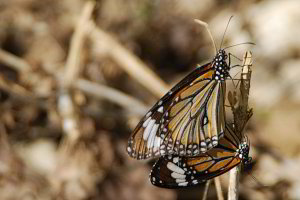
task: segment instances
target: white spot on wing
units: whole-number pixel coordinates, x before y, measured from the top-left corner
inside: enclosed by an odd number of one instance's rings
[[[208,145],[209,150],[211,147],[212,149],[212,144],[210,142]]]
[[[159,126],[158,124],[154,124],[152,129],[150,133],[150,135],[147,142],[147,146],[148,148],[152,148],[153,147],[156,134],[157,131]]]
[[[161,143],[161,138],[156,136],[155,138],[154,147],[159,148]]]
[[[170,170],[179,174],[183,174],[186,172],[184,170],[173,163],[172,162],[168,162],[167,164],[167,168]]]
[[[201,141],[203,142],[200,143],[201,147],[206,147],[207,146],[205,142]]]
[[[173,159],[173,163],[178,163],[179,159],[179,157],[174,157]]]
[[[148,117],[153,113],[151,111],[147,113],[146,116],[147,117]]]
[[[176,179],[176,183],[180,183],[185,182],[187,181],[184,179]]]
[[[148,126],[150,119],[151,121],[151,117],[149,117],[143,124],[143,126],[144,128],[147,127],[147,124]]]
[[[203,123],[206,124],[207,124],[207,117],[204,117]]]
[[[172,174],[171,172],[171,177],[175,179],[181,179],[185,180],[186,176],[186,175],[175,173],[177,172],[173,172]]]
[[[160,106],[158,110],[157,111],[161,113],[163,113],[163,106]]]
[[[178,183],[178,186],[187,186],[188,182],[181,182],[183,183]]]
[[[147,125],[144,131],[143,135],[143,139],[146,140],[147,140],[149,136],[153,126],[155,124],[155,120],[150,119],[150,120]]]

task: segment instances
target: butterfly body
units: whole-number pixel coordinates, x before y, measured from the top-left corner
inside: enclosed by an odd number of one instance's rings
[[[137,159],[143,159],[166,155],[195,156],[205,152],[210,149],[218,145],[219,139],[224,135],[225,123],[225,110],[224,105],[226,90],[226,80],[229,75],[230,66],[227,63],[228,54],[221,48],[211,63],[208,63],[197,68],[176,85],[154,105],[146,115],[142,119],[134,130],[128,141],[127,151],[130,156]]]
[[[170,188],[178,188],[198,185],[198,184],[213,178],[222,174],[228,171],[241,163],[246,164],[251,161],[251,157],[249,157],[249,145],[247,141],[241,141],[241,138],[236,135],[229,127],[226,127],[226,132],[224,137],[222,138],[217,146],[207,152],[194,157],[183,157],[175,155],[169,155],[161,157],[155,164],[152,169],[150,175],[150,180],[152,184],[159,187]]]

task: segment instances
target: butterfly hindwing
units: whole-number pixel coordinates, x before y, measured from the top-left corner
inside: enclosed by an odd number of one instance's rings
[[[170,155],[161,157],[154,165],[150,175],[150,181],[155,185],[160,187],[169,188],[178,188],[182,187],[193,186],[223,174],[239,164],[243,161],[244,162],[249,160],[248,153],[249,155],[249,146],[243,142],[240,146],[241,141],[239,139],[238,143],[237,143],[231,139],[236,138],[233,134],[235,134],[230,128],[226,126],[226,131],[224,137],[220,139],[218,146],[204,153],[194,157],[183,157],[175,155]]]

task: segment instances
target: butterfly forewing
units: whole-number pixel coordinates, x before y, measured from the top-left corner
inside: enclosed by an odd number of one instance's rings
[[[138,159],[144,159],[157,156],[170,155],[195,156],[205,152],[218,144],[219,139],[223,136],[225,127],[225,121],[224,100],[226,91],[225,80],[228,67],[225,60],[226,56],[225,51],[220,51],[212,62],[202,66],[196,69],[181,81],[156,103],[153,107],[142,119],[134,130],[128,142],[127,152],[132,157]]]
[[[244,159],[248,159],[249,149],[245,151],[247,156],[241,158],[241,154],[238,153],[240,140],[238,142],[232,141],[234,132],[230,128],[226,126],[226,131],[224,137],[220,139],[218,146],[198,156],[194,157],[183,157],[175,155],[170,155],[161,157],[154,165],[150,175],[150,181],[155,185],[160,187],[171,188],[176,188],[189,186],[193,186],[205,181],[211,179],[224,173],[241,163]]]
[[[167,119],[163,127],[167,130],[167,136],[164,140],[169,148],[166,149],[167,154],[175,154],[191,156],[197,155],[201,152],[205,152],[212,147],[217,145],[219,136],[223,134],[223,127],[220,125],[225,124],[219,120],[225,117],[219,115],[219,102],[224,101],[223,97],[218,101],[215,93],[221,85],[214,81],[203,79],[196,84],[204,82],[205,87],[195,90],[188,95],[183,91],[175,101],[173,106],[171,106],[165,115],[168,115],[168,122]]]
[[[143,159],[155,156],[161,155],[165,155],[164,149],[160,149],[161,145],[163,145],[167,131],[163,124],[168,122],[169,117],[167,111],[174,103],[179,97],[178,96],[181,90],[189,86],[195,79],[211,70],[211,65],[207,64],[195,70],[175,86],[154,105],[142,119],[134,130],[132,134],[129,139],[128,143],[127,152],[131,157],[139,159]]]

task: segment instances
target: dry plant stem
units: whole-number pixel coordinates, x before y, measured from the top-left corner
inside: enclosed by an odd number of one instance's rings
[[[0,49],[0,62],[3,63],[8,66],[19,72],[20,74],[24,74],[24,76],[21,76],[23,81],[25,78],[25,82],[29,82],[29,83],[37,77],[39,76],[36,72],[32,71],[32,66],[31,66],[24,60],[2,49]]]
[[[205,27],[209,35],[214,47],[214,52],[216,56],[217,53],[217,48],[213,37],[207,23],[203,21],[198,19],[194,19],[194,21],[200,25]]]
[[[19,71],[27,71],[31,70],[31,68],[29,64],[21,59],[16,59],[16,56],[13,55],[1,49],[0,50],[0,60],[4,63],[9,66],[13,66]]]
[[[237,108],[232,107],[234,118],[234,123],[235,127],[234,128],[235,132],[239,132],[240,133],[242,132],[247,121],[248,121],[251,116],[251,110],[249,110],[248,103],[250,86],[252,59],[252,53],[250,52],[246,52],[243,59],[243,68],[241,76],[241,83],[240,87],[241,95],[239,99],[239,103]],[[237,200],[238,198],[238,190],[239,178],[240,166],[238,166],[230,170],[229,177],[228,198],[228,200]]]
[[[47,103],[47,102],[42,101],[35,97],[35,95],[31,92],[27,90],[23,87],[20,85],[8,80],[6,80],[4,76],[0,75],[0,88],[8,93],[15,99],[18,101],[25,102],[25,103],[35,105],[39,107],[44,109],[48,109],[49,107],[49,105]]]
[[[102,85],[93,83],[89,81],[81,79],[80,79],[75,82],[74,87],[81,90],[86,93],[98,97],[102,99],[105,99],[115,103],[138,115],[144,115],[145,111],[146,113],[148,109],[148,107],[141,102],[130,96],[126,94],[112,88]]]
[[[250,88],[250,84],[252,69],[251,71],[252,61],[252,53],[248,51],[244,54],[243,61],[243,67],[241,76],[240,93],[239,102],[238,107],[233,109],[234,120],[235,130],[236,132],[240,133],[243,131],[244,127],[251,116],[252,114],[252,110],[248,108],[248,103]]]
[[[71,86],[71,84],[75,81],[79,74],[81,65],[80,60],[81,56],[81,52],[87,33],[89,30],[87,25],[90,19],[94,6],[94,2],[88,0],[84,6],[81,17],[80,17],[74,33],[72,37],[71,42],[70,51],[68,55],[65,68],[64,79],[62,83],[62,86],[67,88]]]
[[[29,91],[19,84],[13,82],[6,79],[4,76],[0,75],[0,88],[4,90],[14,97],[18,100],[29,103],[30,104],[34,104],[44,109],[48,109],[48,105],[44,101],[40,101],[33,93]],[[24,60],[8,52],[1,49],[0,50],[0,62],[5,64],[6,65],[19,72],[20,73],[26,73],[26,80],[32,79],[30,78],[38,76],[38,74],[32,71],[32,66],[31,66]]]
[[[216,177],[215,179],[214,177],[214,181],[216,189],[218,200],[224,200],[224,198],[221,185],[220,177]]]
[[[229,179],[228,196],[228,200],[238,200],[238,192],[239,194],[238,190],[240,167],[240,165],[230,170],[229,175]]]
[[[86,93],[94,96],[100,98],[104,98],[123,107],[129,111],[135,114],[142,115],[147,111],[148,107],[143,103],[135,98],[115,89],[105,86],[94,83],[84,79],[79,79],[74,82],[72,86],[76,87],[76,88],[81,90]],[[35,98],[33,94],[21,86],[17,84],[13,83],[7,83],[7,80],[0,76],[0,87],[8,92],[17,98],[23,101],[34,103],[39,106],[43,108],[47,108],[49,106],[44,104],[44,102],[40,101],[36,98]],[[14,69],[21,72],[25,71],[32,68],[26,61],[6,51],[0,50],[4,53],[0,55],[0,62],[4,63]],[[29,73],[35,73],[33,72],[29,70]],[[11,58],[12,62],[9,61]]]
[[[205,186],[203,194],[202,200],[206,200],[207,199],[207,195],[208,191],[211,181],[212,180],[207,180]]]
[[[80,131],[78,125],[78,117],[75,112],[75,108],[69,89],[71,85],[75,82],[79,74],[80,70],[80,55],[83,45],[86,34],[88,30],[86,25],[88,22],[92,13],[95,4],[91,1],[87,1],[83,7],[83,11],[80,17],[74,33],[71,40],[70,50],[67,58],[65,71],[63,77],[64,78],[61,82],[61,89],[60,94],[58,98],[58,109],[60,114],[62,118],[62,126],[64,133],[66,133],[68,140],[72,143],[76,142],[80,135]]]
[[[96,27],[94,23],[90,23],[91,31],[90,38],[93,40],[96,47],[98,46],[105,49],[106,53],[114,59],[117,64],[121,67],[132,77],[156,96],[160,98],[162,96],[169,90],[169,86],[162,80],[152,71],[150,69],[142,60],[137,57],[129,51],[118,42],[110,35],[104,31],[97,27]]]

